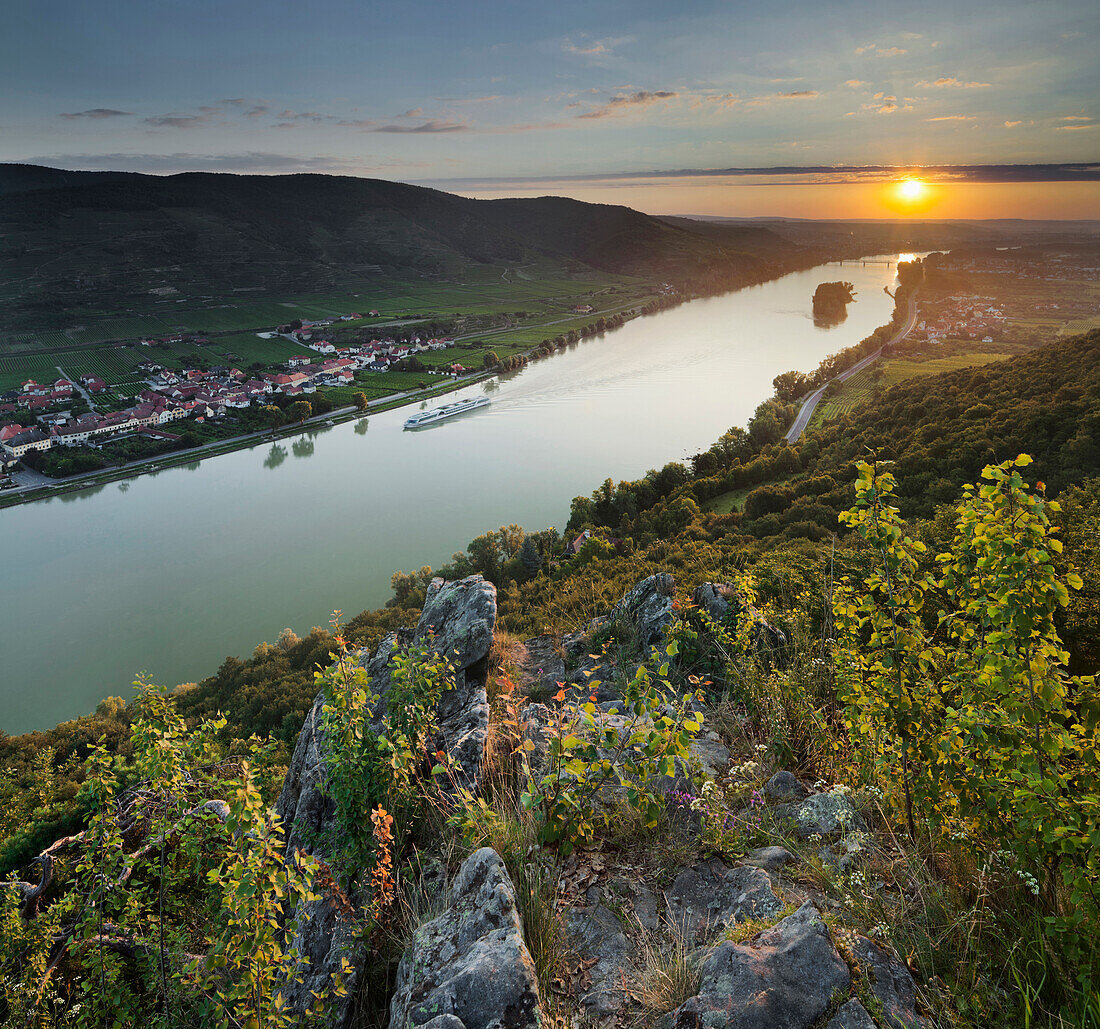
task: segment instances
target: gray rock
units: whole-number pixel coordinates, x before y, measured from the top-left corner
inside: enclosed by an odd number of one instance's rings
[[[468,669],[485,660],[492,645],[497,610],[496,587],[479,575],[473,575],[461,580],[449,582],[437,577],[430,582],[415,637],[421,640],[433,634],[435,651],[449,657],[456,668]]]
[[[798,857],[785,848],[777,845],[758,848],[750,852],[744,859],[744,863],[758,867],[768,872],[779,872],[786,864],[798,862]]]
[[[706,612],[713,621],[721,621],[729,617],[732,621],[739,615],[741,608],[734,589],[731,585],[706,582],[696,588],[693,592],[692,599],[694,604]]]
[[[850,990],[850,971],[836,950],[828,930],[814,906],[808,902],[797,911],[744,944],[720,943],[702,965],[700,992],[673,1013],[673,1026],[678,1029],[808,1029],[829,1010],[836,992]]]
[[[593,907],[572,910],[567,917],[566,925],[578,954],[584,959],[597,961],[588,971],[590,983],[578,990],[578,999],[589,1014],[602,1018],[619,1011],[628,998],[623,985],[637,972],[633,960],[635,948],[623,931],[622,925],[617,916],[603,904],[598,903]]]
[[[467,1029],[462,1021],[453,1015],[446,1014],[434,1017],[428,1022],[423,1024],[419,1029]]]
[[[549,739],[550,711],[546,705],[540,703],[526,705],[518,711],[525,739],[533,745],[527,753],[527,761],[532,773],[539,779],[549,770]]]
[[[369,691],[380,698],[371,715],[377,729],[385,714],[392,656],[413,641],[429,641],[433,650],[450,658],[455,670],[454,688],[443,693],[438,706],[439,736],[436,744],[450,754],[455,763],[457,784],[476,789],[488,731],[487,671],[496,613],[496,588],[478,575],[456,582],[432,581],[417,629],[390,633],[362,665],[370,679]],[[357,917],[357,897],[345,897],[333,886],[317,901],[304,903],[293,914],[299,930],[288,940],[288,950],[302,959],[280,989],[292,1013],[304,1013],[310,1005],[310,990],[322,990],[346,960],[351,969],[343,978],[349,995],[330,1002],[330,1022],[337,1027],[347,1024],[356,987],[366,961],[366,946],[353,938],[351,927]],[[324,793],[324,768],[327,745],[320,726],[324,695],[319,693],[308,715],[296,745],[275,810],[287,831],[286,853],[304,850],[331,864],[338,850],[341,832],[333,802]]]
[[[931,1024],[916,1012],[915,984],[907,968],[898,960],[864,937],[855,937],[850,948],[863,973],[869,978],[871,991],[883,1006],[883,1025],[895,1029],[922,1029]]]
[[[560,684],[566,681],[565,664],[557,638],[549,635],[543,635],[527,640],[524,644],[523,655],[520,661],[521,682],[527,687],[527,695],[533,697],[547,697],[557,692]]]
[[[866,1010],[858,999],[853,998],[845,1003],[828,1023],[826,1029],[876,1029],[875,1024]]]
[[[809,791],[788,771],[779,771],[772,776],[764,787],[764,795],[769,802],[776,803],[792,802],[805,798]]]
[[[673,607],[674,579],[669,573],[657,573],[641,581],[625,594],[613,610],[611,616],[614,621],[626,622],[636,628],[642,645],[647,646],[659,643],[662,639],[666,628],[673,620]]]
[[[436,919],[419,927],[400,963],[390,1010],[389,1029],[414,1029],[435,1024],[433,1020],[449,1015],[459,1020],[464,1029],[534,1029],[541,1024],[539,990],[533,962],[524,942],[513,885],[499,856],[490,848],[479,849],[466,860],[455,879],[450,908]]]
[[[717,734],[713,732],[707,732],[696,737],[690,746],[690,752],[692,757],[697,760],[703,772],[710,778],[715,778],[728,766],[731,759],[731,754],[729,750],[721,741]]]
[[[669,920],[680,933],[689,947],[705,943],[730,926],[751,918],[766,919],[781,913],[783,905],[773,891],[769,877],[762,869],[747,866],[729,867],[716,858],[680,871],[665,894]]]
[[[858,864],[865,854],[866,850],[867,834],[857,831],[848,834],[836,842],[820,848],[819,857],[825,865],[834,867],[841,871],[846,871]]]
[[[813,795],[801,801],[779,805],[771,810],[776,820],[793,820],[795,835],[804,840],[818,834],[824,838],[845,834],[853,830],[864,830],[866,826],[847,793],[836,790]]]

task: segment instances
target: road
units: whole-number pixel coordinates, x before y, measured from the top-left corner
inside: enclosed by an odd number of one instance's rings
[[[16,488],[5,492],[6,496],[17,495],[24,491],[46,485],[55,486],[68,486],[83,479],[92,480],[100,474],[156,464],[185,455],[198,461],[212,450],[227,452],[221,449],[231,444],[233,449],[241,449],[269,439],[276,440],[271,430],[261,430],[181,450],[139,459],[103,469],[63,478],[48,477],[28,468],[21,468],[11,474],[12,479],[18,484]],[[342,407],[312,417],[299,424],[281,426],[284,436],[307,432],[333,418],[353,412],[354,407]],[[432,394],[434,384],[424,390],[414,389],[385,396],[373,402],[378,406],[393,404],[400,401],[412,401]],[[476,372],[450,381],[453,389],[479,381],[482,375]],[[171,423],[173,429],[178,423]]]
[[[905,323],[884,347],[866,357],[853,366],[840,373],[809,395],[803,403],[793,424],[784,437],[787,443],[793,443],[800,438],[810,421],[827,388],[832,384],[842,382],[855,375],[878,359],[885,347],[895,344],[905,338],[914,326],[917,313],[915,292],[908,300],[908,310]]]

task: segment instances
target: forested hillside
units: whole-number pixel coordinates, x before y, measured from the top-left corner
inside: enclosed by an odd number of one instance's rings
[[[993,365],[905,382],[792,447],[778,442],[794,408],[773,398],[704,454],[576,499],[566,533],[505,526],[476,538],[444,568],[395,573],[392,604],[300,639],[288,631],[197,684],[169,692],[143,683],[136,703],[108,698],[95,715],[0,743],[0,866],[18,873],[36,859],[42,884],[23,878],[5,902],[1,1009],[55,1025],[74,1008],[88,1026],[107,1009],[152,1019],[173,1003],[189,1025],[283,1018],[280,982],[298,960],[275,930],[293,908],[315,925],[322,910],[344,912],[358,926],[308,979],[328,1008],[357,1029],[400,1025],[410,976],[423,975],[424,914],[443,877],[456,872],[455,902],[479,861],[513,883],[526,1005],[565,1025],[580,1011],[642,1027],[674,1012],[678,1028],[733,1001],[712,986],[695,945],[703,939],[750,963],[752,995],[777,999],[758,951],[823,910],[834,977],[780,977],[807,1029],[825,1015],[866,1015],[861,1025],[979,1029],[989,1026],[1100,1027],[1096,934],[1100,929],[1100,748],[1100,331]],[[681,913],[752,889],[753,902],[714,938],[710,924],[670,932],[604,917],[586,889],[594,884],[627,913],[660,902]],[[284,830],[268,811],[277,797],[297,860],[283,865]],[[733,492],[743,509],[706,510]],[[455,691],[477,712],[455,719]],[[467,598],[460,610],[438,608],[442,595]],[[314,883],[331,906],[311,908]],[[304,831],[293,811],[321,819]]]
[[[562,273],[617,272],[683,281],[699,276],[734,279],[749,273],[762,274],[766,259],[784,259],[801,250],[767,229],[734,226],[696,232],[690,223],[673,225],[625,207],[589,204],[563,198],[476,201],[432,189],[381,180],[320,175],[251,176],[195,173],[167,176],[70,172],[26,166],[0,168],[0,276],[9,282],[4,308],[8,326],[23,323],[32,329],[53,326],[58,307],[73,310],[86,306],[119,312],[147,300],[149,290],[170,287],[185,295],[222,295],[245,289],[266,291],[320,290],[337,281],[410,280],[460,274],[476,265],[507,265],[540,261]]]

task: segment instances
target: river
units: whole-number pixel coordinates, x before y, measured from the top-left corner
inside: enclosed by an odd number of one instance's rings
[[[89,712],[104,695],[130,696],[134,675],[143,669],[161,684],[194,681],[214,672],[228,653],[246,657],[261,640],[273,641],[285,625],[303,634],[341,608],[346,617],[385,603],[393,570],[442,565],[476,535],[504,524],[564,527],[573,496],[592,492],[605,478],[630,479],[706,448],[732,425],[744,425],[782,370],[815,368],[822,357],[857,342],[889,319],[894,304],[882,288],[895,282],[893,265],[845,263],[789,274],[778,280],[641,318],[510,375],[462,390],[459,397],[489,390],[493,405],[419,432],[401,431],[411,407],[375,415],[368,419],[0,512],[0,730],[14,734]],[[841,325],[818,329],[811,318],[811,297],[821,280],[852,280],[858,295]]]

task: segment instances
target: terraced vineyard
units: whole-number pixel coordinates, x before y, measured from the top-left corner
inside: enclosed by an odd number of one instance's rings
[[[872,399],[876,392],[911,378],[975,366],[1005,359],[1008,353],[973,350],[968,352],[941,357],[932,357],[924,360],[888,358],[872,364],[836,387],[836,392],[823,398],[810,422],[810,429],[818,427],[828,420],[842,416],[861,404]]]

